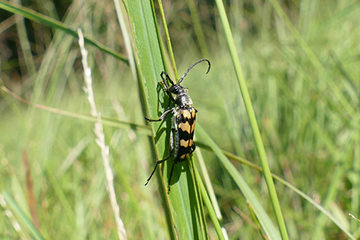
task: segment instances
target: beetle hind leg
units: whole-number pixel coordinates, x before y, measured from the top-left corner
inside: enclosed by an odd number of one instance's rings
[[[145,184],[146,187],[147,185],[151,179],[154,174],[156,170],[158,165],[164,162],[169,159],[172,155],[171,153],[171,155],[167,157],[164,159],[160,160],[156,160],[156,164],[149,178],[148,178],[146,183]]]
[[[164,159],[160,160],[156,160],[156,164],[153,171],[152,172],[150,176],[145,184],[146,187],[147,185],[151,179],[154,174],[156,170],[158,165],[164,162],[173,156],[174,152],[173,136],[173,132],[174,130],[173,128],[170,134],[170,147],[169,151],[170,155]],[[173,166],[171,171],[170,178],[171,179],[172,172],[173,170]],[[169,182],[170,184],[170,181]]]
[[[170,175],[168,181],[168,194],[170,191],[170,187],[172,175],[174,170],[175,162],[173,162],[172,167],[170,173]]]

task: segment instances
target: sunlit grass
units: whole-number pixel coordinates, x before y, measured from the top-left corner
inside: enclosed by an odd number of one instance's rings
[[[275,2],[247,2],[243,5],[236,1],[225,1],[227,14],[271,171],[317,202],[356,238],[360,238],[360,224],[347,213],[359,218],[359,177],[360,173],[359,122],[358,112],[359,104],[359,18],[360,5],[355,1],[338,1],[319,6],[311,1],[280,3],[288,19],[283,17]],[[0,193],[12,197],[16,201],[1,210],[13,211],[15,218],[4,214],[0,219],[0,238],[14,238],[34,236],[31,230],[23,225],[24,217],[15,214],[15,207],[19,207],[45,239],[117,239],[117,232],[109,200],[100,152],[95,142],[93,121],[82,115],[90,112],[83,88],[84,84],[77,40],[54,21],[47,27],[43,21],[26,20],[27,32],[18,31],[15,19],[10,17],[10,28],[1,28],[2,46],[0,79],[9,90],[33,103],[80,114],[74,118],[59,112],[49,112],[17,100],[1,89],[0,102]],[[278,227],[262,173],[241,162],[235,161],[224,164],[222,153],[214,151],[218,147],[261,166],[253,138],[253,134],[241,96],[216,6],[204,1],[198,2],[196,16],[192,5],[186,1],[163,2],[179,76],[193,63],[204,57],[209,58],[213,67],[207,76],[201,67],[194,68],[184,81],[198,111],[196,136],[216,198],[223,219],[220,223],[225,227],[230,239],[260,239],[262,235],[256,226],[260,224],[263,230],[273,226]],[[144,126],[144,105],[140,100],[138,87],[128,65],[95,45],[88,44],[89,62],[92,72],[96,105],[101,115],[125,121],[115,126],[103,122],[107,144],[110,148],[110,156],[120,213],[129,239],[167,239],[174,236],[166,208],[166,198],[160,190],[162,181],[153,179],[148,186],[143,187],[154,165],[154,155],[148,128],[140,130],[126,123]],[[344,239],[349,238],[331,219],[293,189],[274,179],[275,186],[289,239]],[[53,3],[65,27],[74,31],[80,26],[85,34],[125,57],[126,53],[113,5],[99,2],[83,6],[76,3],[66,7]],[[237,183],[243,179],[269,218],[254,219],[252,212],[258,215],[247,203],[252,198],[239,190]],[[163,89],[155,87],[147,90],[151,116],[155,117],[167,103],[162,101]],[[211,220],[215,217],[211,212],[206,225],[210,239],[217,239],[217,234]],[[54,12],[33,3],[31,8],[56,19]],[[166,154],[165,131],[157,144],[159,154]],[[203,33],[192,25],[198,16]],[[23,51],[24,45],[19,41],[28,41],[31,51]],[[23,227],[18,233],[13,226],[14,219]],[[154,72],[154,83],[160,81],[160,72]],[[209,136],[215,144],[210,152],[204,144],[211,144]],[[165,43],[157,6],[159,30]],[[35,75],[30,76],[32,60],[36,68]],[[229,174],[227,164],[233,164],[235,171]],[[151,67],[150,63],[137,68],[141,70]],[[2,22],[12,15],[3,14]],[[25,61],[23,53],[32,54]],[[132,9],[126,2],[126,10]],[[26,167],[26,155],[30,168]],[[197,153],[193,160],[197,164]]]

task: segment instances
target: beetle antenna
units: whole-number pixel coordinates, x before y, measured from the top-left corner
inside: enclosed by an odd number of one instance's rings
[[[207,62],[209,66],[208,65],[208,69],[206,73],[206,74],[210,71],[211,65],[210,61],[207,59],[202,59],[196,62],[192,65],[189,68],[185,73],[179,80],[177,84],[180,84],[186,76],[190,70],[198,64],[204,61],[206,61]]]

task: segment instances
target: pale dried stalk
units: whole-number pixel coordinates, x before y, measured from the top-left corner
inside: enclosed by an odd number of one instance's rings
[[[348,213],[350,216],[359,222],[360,222],[360,219],[354,216],[353,214],[349,213]]]
[[[120,217],[120,209],[116,199],[116,195],[113,182],[113,175],[112,170],[110,166],[109,159],[109,147],[105,145],[105,136],[103,132],[103,126],[101,122],[101,114],[97,112],[92,85],[91,70],[88,65],[87,61],[87,57],[88,53],[84,45],[84,38],[82,33],[80,29],[78,29],[79,40],[79,44],[81,52],[82,58],[82,62],[84,70],[84,75],[85,85],[83,89],[87,93],[89,103],[91,107],[91,116],[97,117],[97,121],[95,125],[94,131],[97,137],[96,142],[99,146],[101,150],[105,171],[107,182],[107,188],[109,195],[110,200],[116,222],[118,233],[119,239],[123,240],[127,239],[126,231],[123,223]]]

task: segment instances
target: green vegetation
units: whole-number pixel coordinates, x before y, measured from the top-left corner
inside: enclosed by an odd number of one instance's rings
[[[0,0],[0,62],[0,208],[3,214],[0,218],[0,239],[118,239],[119,224],[115,219],[107,187],[108,182],[101,150],[95,141],[94,124],[99,118],[90,116],[90,105],[83,89],[84,81],[77,29],[81,27],[89,54],[87,59],[92,72],[93,88],[97,110],[101,115],[117,200],[120,207],[120,216],[129,239],[310,239],[360,239],[360,222],[348,214],[360,218],[360,177],[359,80],[360,3],[356,1],[261,1],[224,1],[187,0],[167,1],[77,2],[51,1],[14,3]],[[198,64],[181,84],[187,87],[198,112],[195,138],[197,149],[189,161],[176,165],[170,193],[167,193],[167,181],[171,166],[171,160],[158,169],[148,186],[143,186],[155,165],[154,159],[168,157],[170,122],[148,124],[143,117],[157,118],[167,106],[168,100],[160,84],[160,74],[164,69],[173,78],[181,76],[190,65],[201,58],[208,58],[213,66],[206,76],[207,64]]]

